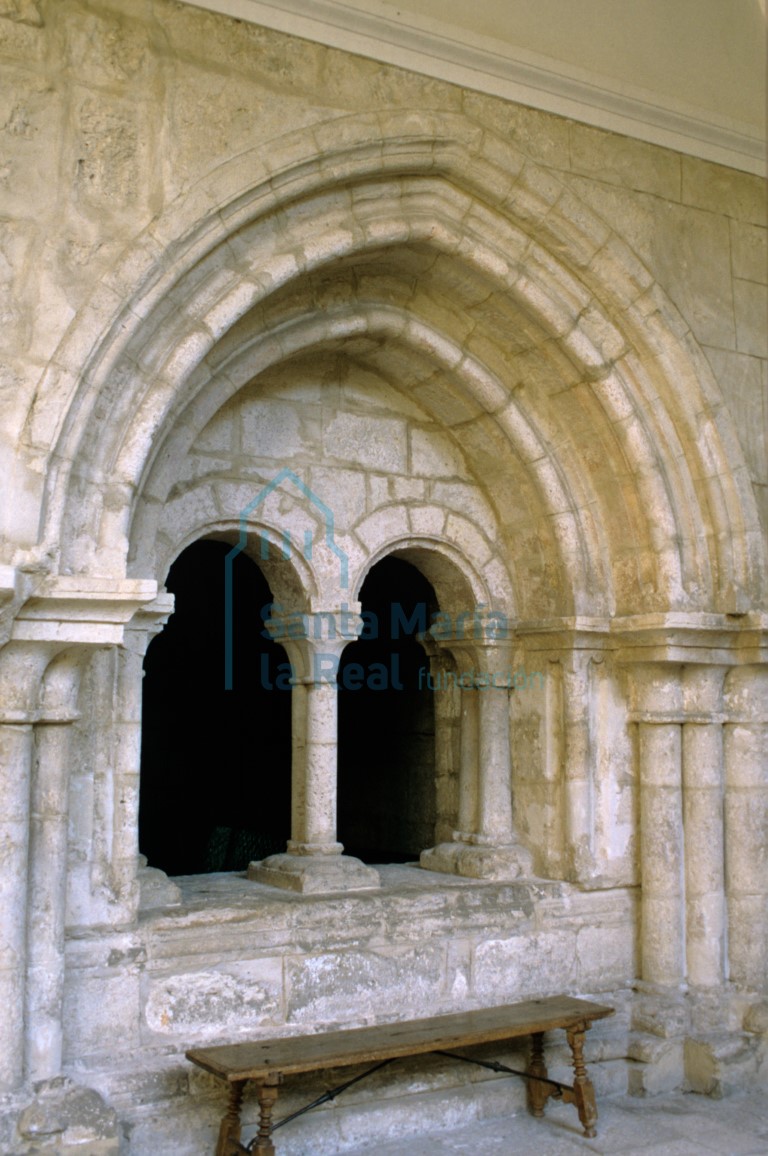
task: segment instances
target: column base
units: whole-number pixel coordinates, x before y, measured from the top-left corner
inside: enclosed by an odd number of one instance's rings
[[[266,860],[250,862],[246,876],[250,880],[305,894],[310,894],[377,889],[381,886],[379,872],[353,857],[339,854],[315,855],[283,853],[270,856]]]
[[[178,906],[181,902],[181,891],[177,884],[170,879],[162,870],[147,866],[147,860],[145,856],[139,855],[138,879],[140,891],[139,910],[143,912],[169,906]]]
[[[420,866],[425,869],[475,879],[486,879],[494,881],[505,881],[533,877],[531,854],[518,843],[500,846],[489,846],[452,842],[442,844],[421,853]]]

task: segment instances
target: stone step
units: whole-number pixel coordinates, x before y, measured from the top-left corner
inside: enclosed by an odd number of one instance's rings
[[[685,1043],[685,1089],[719,1098],[756,1082],[760,1067],[768,1060],[768,1038],[747,1032],[715,1034],[687,1039]]]

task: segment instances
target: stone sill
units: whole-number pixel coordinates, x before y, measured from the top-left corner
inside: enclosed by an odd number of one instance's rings
[[[311,922],[344,912],[347,917],[355,910],[365,912],[367,921],[374,919],[377,912],[405,909],[416,901],[422,910],[436,913],[441,909],[454,918],[457,906],[467,909],[490,904],[519,914],[532,915],[535,904],[542,900],[563,898],[574,890],[569,883],[540,879],[517,882],[501,882],[470,879],[423,870],[417,865],[376,865],[381,877],[381,888],[372,891],[304,894],[283,890],[248,880],[243,872],[174,877],[173,881],[181,891],[180,905],[144,912],[140,918],[141,927],[157,931],[213,922],[223,927],[252,915],[256,921],[263,919],[273,926],[283,918],[294,927],[307,919]]]

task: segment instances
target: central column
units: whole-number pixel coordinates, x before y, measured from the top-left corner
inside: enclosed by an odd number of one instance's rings
[[[293,679],[292,726],[295,739],[292,779],[292,823],[288,851],[297,855],[340,855],[344,848],[336,839],[337,809],[338,689],[335,677],[346,641],[326,640],[320,649],[310,645],[311,674]]]
[[[529,877],[532,873],[531,854],[518,842],[513,824],[509,695],[513,683],[510,643],[484,641],[468,643],[451,639],[445,643],[455,655],[458,670],[457,679],[462,695],[459,829],[455,831],[451,842],[443,843],[422,853],[419,863],[423,868],[475,878],[507,880]]]
[[[356,640],[362,628],[362,618],[343,609],[267,620],[267,627],[273,639],[283,645],[291,662],[292,724],[292,805],[291,836],[285,852],[248,865],[248,879],[304,893],[318,893],[378,888],[381,882],[377,871],[353,857],[343,855],[343,846],[337,840],[338,669],[342,652],[348,643]]]

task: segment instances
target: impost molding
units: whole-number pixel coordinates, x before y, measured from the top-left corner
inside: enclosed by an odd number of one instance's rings
[[[757,665],[768,662],[768,615],[760,611],[742,615],[673,611],[669,612],[610,618],[561,618],[514,623],[514,636],[531,650],[552,652],[563,649],[602,650],[615,656],[624,664],[652,663],[722,665]]]
[[[119,645],[123,640],[125,627],[140,608],[154,601],[157,596],[157,583],[153,580],[59,575],[46,578],[21,608],[13,624],[11,638],[13,642],[34,642],[70,645]]]

